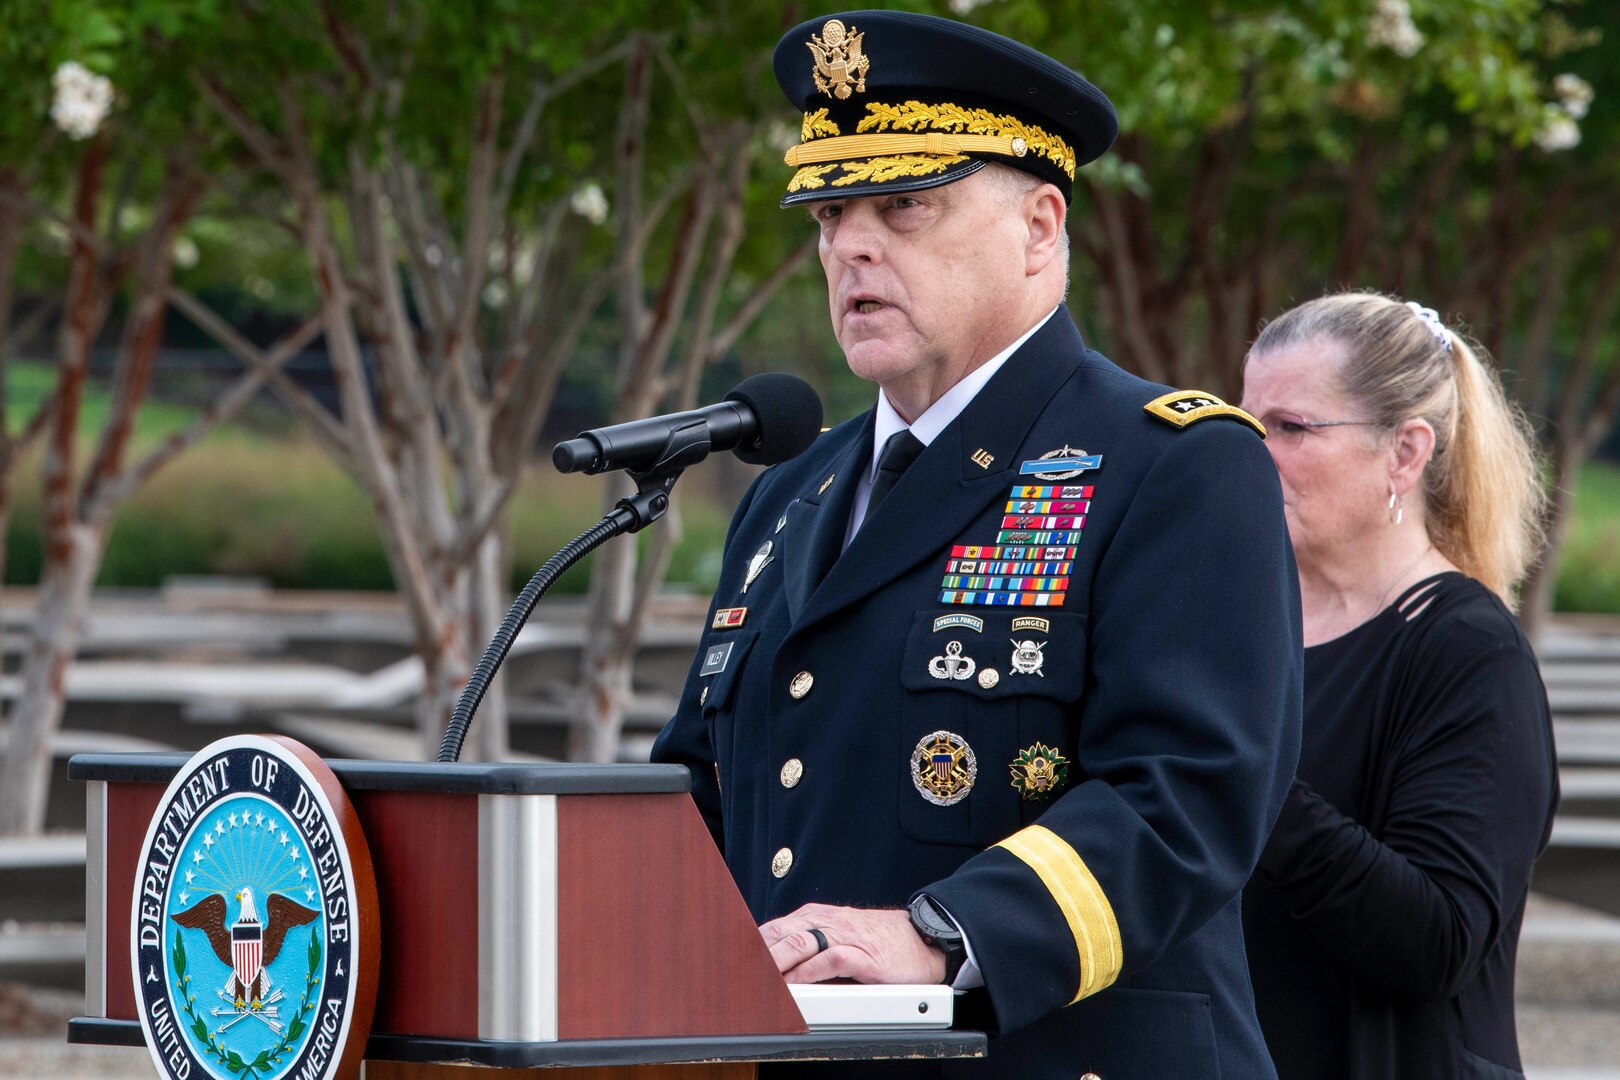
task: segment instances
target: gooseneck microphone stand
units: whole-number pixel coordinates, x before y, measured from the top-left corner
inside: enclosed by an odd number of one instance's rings
[[[473,716],[486,693],[489,683],[540,599],[564,572],[605,542],[617,536],[640,531],[663,516],[668,508],[671,489],[684,470],[707,457],[712,445],[707,424],[700,419],[672,432],[656,463],[642,471],[627,470],[637,486],[637,493],[620,500],[612,511],[590,529],[576,537],[542,565],[515,599],[461,694],[442,739],[437,761],[444,763],[457,762]]]

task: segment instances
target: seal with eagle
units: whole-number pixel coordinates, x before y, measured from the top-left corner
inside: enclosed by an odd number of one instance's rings
[[[223,988],[223,994],[234,1000],[236,1008],[258,1009],[264,1001],[269,982],[267,967],[276,959],[290,930],[309,923],[318,917],[319,911],[299,904],[283,895],[272,893],[266,899],[268,922],[261,923],[251,888],[244,887],[235,895],[241,906],[236,923],[226,927],[227,905],[225,895],[217,893],[206,897],[188,909],[170,917],[180,926],[204,931],[215,956],[232,971]]]

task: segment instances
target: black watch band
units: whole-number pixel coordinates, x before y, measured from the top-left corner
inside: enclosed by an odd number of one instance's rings
[[[907,907],[913,927],[925,943],[941,950],[945,958],[944,986],[953,984],[967,958],[961,930],[936,902],[925,894],[919,894]]]

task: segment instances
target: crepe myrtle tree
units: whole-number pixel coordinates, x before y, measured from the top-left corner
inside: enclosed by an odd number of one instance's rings
[[[0,525],[9,513],[17,456],[35,440],[42,440],[43,562],[37,604],[22,661],[21,688],[9,711],[0,781],[0,833],[36,833],[42,824],[52,740],[62,715],[66,677],[115,513],[137,488],[242,406],[281,362],[314,334],[311,321],[275,346],[199,412],[189,425],[152,448],[134,446],[135,420],[147,396],[165,318],[176,247],[207,191],[208,127],[174,90],[174,72],[152,62],[139,40],[149,29],[179,24],[200,6],[189,3],[68,1],[50,6],[50,19],[16,4],[0,13],[0,65],[9,75],[0,92],[0,366],[34,330],[11,331],[17,266],[26,248],[43,278],[36,290],[62,299],[35,303],[23,326],[57,323],[55,388],[19,432],[0,425]],[[85,430],[81,408],[91,375],[90,355],[119,297],[125,300],[109,377],[109,405],[98,432]],[[87,458],[80,449],[87,434],[95,444]],[[58,243],[66,248],[65,260],[52,253]]]
[[[306,253],[341,402],[335,412],[300,394],[291,400],[370,498],[393,575],[409,616],[426,681],[416,712],[424,751],[432,752],[477,656],[509,606],[506,515],[564,368],[591,362],[577,354],[583,332],[611,299],[620,342],[615,355],[613,416],[626,417],[692,402],[703,368],[727,351],[809,250],[782,251],[774,233],[749,265],[769,268],[746,278],[739,271],[749,163],[765,153],[747,86],[731,90],[726,111],[703,109],[674,50],[677,40],[705,41],[711,79],[756,77],[766,60],[747,53],[739,66],[730,22],[643,2],[588,5],[564,13],[523,0],[491,0],[472,13],[465,4],[296,1],[221,18],[208,51],[222,60],[193,71],[195,87],[253,163],[247,184],[259,201],[284,208],[286,229]],[[580,725],[598,736],[571,740],[577,757],[611,756],[623,695],[594,688],[628,686],[628,659],[667,561],[667,533],[638,573],[632,544],[597,557]],[[507,753],[504,703],[497,685],[481,706],[467,753],[492,760]],[[194,295],[174,297],[190,318],[232,347],[231,329]]]
[[[1076,314],[1120,363],[1154,380],[1237,395],[1246,348],[1265,318],[1329,290],[1367,287],[1417,298],[1484,342],[1542,432],[1554,490],[1548,527],[1554,554],[1574,478],[1593,445],[1612,428],[1620,383],[1613,357],[1616,278],[1614,103],[1620,66],[1620,18],[1611,5],[1549,0],[1343,0],[1209,4],[1168,0],[1127,6],[1082,2],[1058,17],[1036,0],[951,1],[940,8],[1038,44],[1104,86],[1120,110],[1121,134],[1113,152],[1082,172],[1070,226],[1076,244]],[[1524,587],[1526,615],[1546,610],[1554,559],[1548,559]]]

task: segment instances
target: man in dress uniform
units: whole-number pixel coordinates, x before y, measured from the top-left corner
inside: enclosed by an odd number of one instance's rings
[[[963,990],[957,1019],[993,1033],[986,1061],[833,1065],[834,1074],[1168,1079],[1272,1076],[1248,981],[1237,904],[1295,770],[1301,709],[1301,633],[1296,581],[1275,472],[1258,421],[1206,393],[1174,391],[1133,377],[1084,345],[1066,309],[1066,216],[1076,169],[1106,152],[1118,130],[1113,106],[1095,86],[1041,53],[971,26],[903,12],[861,11],[814,19],[787,33],[774,54],[777,80],[804,116],[783,206],[807,209],[819,234],[834,331],[854,372],[879,384],[875,408],[825,433],[803,456],[762,473],[742,501],[729,532],[721,582],[685,693],[652,756],[690,766],[694,795],[781,969],[790,981],[948,982]]]

